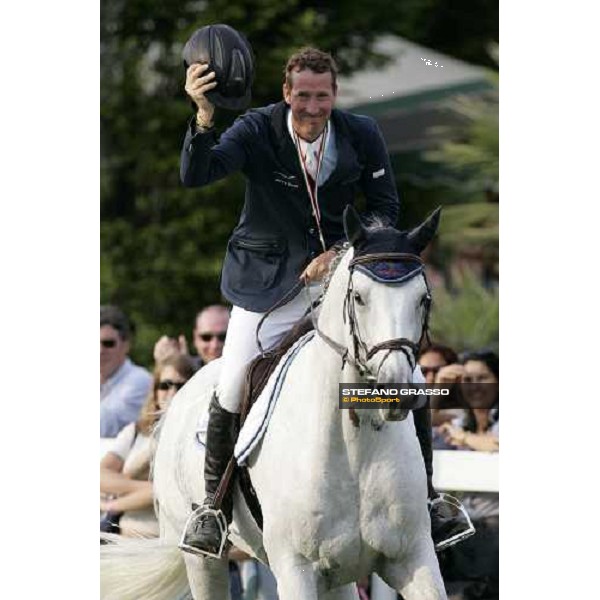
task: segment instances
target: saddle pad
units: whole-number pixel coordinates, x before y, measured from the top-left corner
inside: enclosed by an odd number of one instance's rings
[[[288,370],[295,356],[305,344],[313,338],[315,331],[311,330],[296,341],[280,361],[261,394],[250,410],[238,437],[234,452],[238,465],[244,465],[249,456],[261,440],[266,430]]]

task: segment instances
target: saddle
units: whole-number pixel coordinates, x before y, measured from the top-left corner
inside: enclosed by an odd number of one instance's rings
[[[250,363],[246,375],[242,404],[241,405],[241,424],[243,424],[250,409],[263,390],[270,377],[275,370],[280,360],[299,338],[314,329],[314,324],[309,315],[296,323],[279,344],[275,348],[256,358]]]
[[[281,359],[294,344],[299,339],[314,328],[313,321],[309,315],[296,323],[275,348],[256,358],[250,363],[246,375],[240,417],[240,427],[242,426],[252,406],[260,395]],[[258,526],[262,531],[263,521],[261,507],[251,481],[247,467],[236,466],[238,477],[241,490],[252,515]]]

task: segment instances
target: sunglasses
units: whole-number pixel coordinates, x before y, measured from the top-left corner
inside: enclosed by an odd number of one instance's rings
[[[442,366],[433,367],[429,367],[421,366],[421,372],[422,372],[424,376],[426,376],[430,373],[434,375],[438,373]]]
[[[164,380],[159,382],[158,386],[158,390],[165,391],[170,391],[173,387],[177,392],[184,386],[186,382],[175,382],[171,380]]]
[[[225,341],[226,337],[226,332],[221,332],[219,333],[199,333],[198,336],[203,342],[209,342],[216,338],[221,342],[223,343]]]
[[[117,345],[117,340],[115,339],[103,339],[105,340],[100,340],[100,343],[102,347],[107,348],[113,348]]]

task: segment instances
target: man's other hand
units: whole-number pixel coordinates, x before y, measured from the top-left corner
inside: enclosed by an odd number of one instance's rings
[[[306,283],[320,281],[327,273],[331,263],[336,254],[336,252],[332,250],[327,250],[312,260],[300,276],[300,279]]]

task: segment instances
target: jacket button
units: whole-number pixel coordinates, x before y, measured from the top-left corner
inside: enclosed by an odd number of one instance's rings
[[[314,228],[310,227],[308,231],[310,235],[315,235],[316,232]]]

